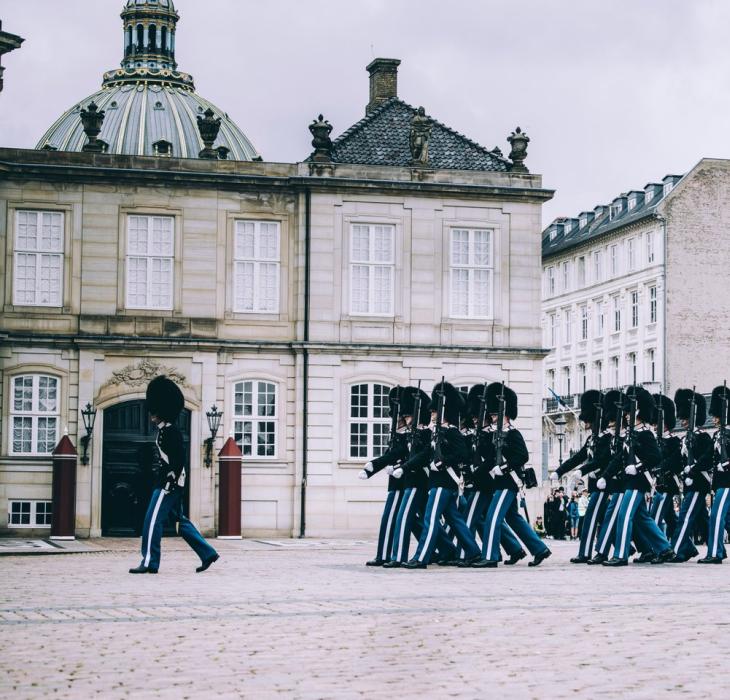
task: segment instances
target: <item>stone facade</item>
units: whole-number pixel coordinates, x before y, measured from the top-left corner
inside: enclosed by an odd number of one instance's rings
[[[387,386],[422,381],[426,391],[443,375],[456,386],[503,378],[520,396],[520,426],[533,456],[540,454],[541,335],[539,325],[540,273],[540,206],[552,194],[542,188],[540,176],[502,172],[432,171],[424,175],[407,168],[331,164],[322,172],[313,164],[213,161],[0,149],[0,243],[3,247],[0,332],[2,379],[0,439],[0,523],[6,532],[8,501],[50,499],[51,465],[47,455],[12,455],[11,405],[13,377],[41,373],[58,379],[61,430],[65,427],[75,445],[84,431],[79,410],[88,402],[98,409],[89,464],[78,467],[76,524],[79,537],[102,533],[105,469],[105,414],[112,408],[143,397],[146,381],[157,372],[177,372],[190,414],[190,515],[206,534],[217,531],[217,463],[205,468],[203,441],[209,436],[205,413],[214,403],[224,412],[215,447],[216,452],[234,428],[234,385],[242,380],[260,380],[276,387],[273,455],[245,457],[242,478],[243,535],[298,535],[304,519],[308,536],[371,532],[376,524],[385,490],[384,480],[361,483],[355,478],[365,459],[350,457],[348,424],[352,384],[377,382]],[[16,224],[19,211],[63,212],[63,301],[56,307],[14,304]],[[129,309],[126,301],[128,216],[172,216],[174,233],[172,309],[166,311]],[[278,222],[280,246],[277,313],[234,312],[234,229],[238,220]],[[491,320],[453,318],[449,311],[448,233],[456,227],[475,227],[493,232],[493,312]],[[350,312],[350,251],[352,226],[362,223],[395,227],[394,310],[387,316],[369,316]],[[307,397],[307,445],[303,428],[305,393]],[[306,489],[306,514],[300,513],[303,485]],[[312,265],[307,278],[307,247]]]

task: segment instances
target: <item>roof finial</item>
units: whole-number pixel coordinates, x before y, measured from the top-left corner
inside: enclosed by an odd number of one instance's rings
[[[218,135],[221,124],[221,118],[214,118],[215,114],[212,109],[208,108],[205,112],[203,117],[197,116],[197,122],[199,131],[205,147],[199,152],[199,157],[203,159],[218,159],[219,153],[212,147]]]
[[[321,115],[309,125],[309,129],[313,137],[312,145],[315,149],[311,159],[315,162],[323,162],[327,163],[332,161],[332,142],[330,135],[333,128],[331,124]]]
[[[511,146],[511,151],[508,158],[513,162],[509,169],[513,172],[520,172],[529,173],[528,168],[523,164],[527,156],[527,145],[530,139],[524,131],[518,126],[507,139]]]
[[[100,132],[105,115],[105,111],[99,111],[97,105],[92,101],[87,108],[81,110],[80,115],[84,131],[88,139],[81,150],[85,152],[104,152],[107,148],[107,144],[103,141],[97,138]]]

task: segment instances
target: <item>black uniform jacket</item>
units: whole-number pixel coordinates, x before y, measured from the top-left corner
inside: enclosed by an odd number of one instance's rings
[[[522,473],[522,469],[529,459],[529,454],[524,439],[519,430],[510,426],[504,430],[504,440],[502,452],[503,462],[501,466],[504,475],[494,477],[494,490],[504,490],[519,491],[519,484],[514,475],[519,478]],[[489,472],[495,465],[496,457],[496,449],[493,447],[491,461],[485,461],[484,465]],[[496,436],[496,431],[492,431],[492,437]]]
[[[712,486],[714,490],[721,488],[730,488],[730,467],[726,465],[722,467],[722,471],[719,470],[723,462],[720,449],[720,443],[721,431],[718,429],[713,438],[714,452],[714,469]],[[725,441],[726,451],[725,460],[728,460],[728,451],[730,451],[730,430],[725,429]]]
[[[167,473],[174,472],[174,482],[171,486],[179,485],[184,487],[185,479],[185,468],[186,454],[183,437],[176,425],[167,423],[159,425],[156,443],[162,464],[162,468],[158,476],[157,483],[158,487],[163,488],[168,484]]]
[[[449,472],[449,467],[458,478],[460,471],[460,466],[469,461],[470,457],[468,441],[458,428],[451,426],[441,428],[440,437],[435,432],[433,439],[433,451],[429,476],[429,489],[441,487],[454,490],[458,490],[458,485]]]
[[[658,442],[662,456],[662,460],[657,466],[654,472],[657,478],[656,485],[656,490],[661,493],[665,493],[671,495],[678,495],[680,492],[682,470],[684,466],[681,451],[681,441],[678,436],[670,435],[670,436],[659,438]]]
[[[389,465],[398,465],[407,458],[408,454],[407,434],[401,432],[397,432],[384,453],[378,457],[371,460],[373,468],[372,472],[366,472],[369,478],[382,470]],[[388,491],[404,490],[403,479],[397,479],[390,476],[388,482]]]
[[[685,492],[698,492],[704,494],[710,493],[712,482],[714,444],[710,435],[697,429],[695,432],[693,454],[694,464],[688,465],[686,446],[686,435],[682,442],[682,453],[684,465],[690,467],[689,475],[685,475]],[[687,484],[686,477],[692,480],[692,484]]]
[[[426,428],[418,428],[413,435],[412,443],[409,456],[401,465],[404,473],[400,480],[404,482],[404,488],[412,488],[427,489],[429,480],[429,468],[432,456],[432,433],[430,429]]]
[[[613,455],[607,469],[608,473],[614,475],[620,484],[620,490],[635,490],[646,492],[651,491],[651,484],[645,472],[653,472],[661,461],[661,454],[655,437],[652,431],[646,426],[642,426],[635,429],[632,436],[623,437],[622,448],[618,453]],[[634,460],[631,459],[627,444],[628,438],[633,440]],[[632,464],[637,467],[637,475],[626,474],[625,469]]]

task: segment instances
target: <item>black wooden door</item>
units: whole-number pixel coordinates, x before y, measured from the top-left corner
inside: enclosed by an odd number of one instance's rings
[[[141,535],[146,510],[161,468],[158,451],[155,444],[156,429],[149,419],[144,400],[135,400],[122,403],[105,410],[102,461],[102,535],[128,537]],[[190,422],[190,411],[184,409],[177,422],[185,442],[186,452],[189,456]],[[186,513],[189,500],[189,466],[184,497]],[[165,534],[175,534],[174,524],[165,523]]]

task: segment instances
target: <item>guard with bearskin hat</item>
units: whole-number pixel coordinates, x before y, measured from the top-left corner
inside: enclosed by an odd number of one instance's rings
[[[471,462],[468,466],[469,478],[465,485],[464,494],[465,498],[460,509],[472,534],[482,534],[487,511],[495,490],[493,478],[489,472],[494,463],[494,446],[489,424],[486,402],[487,383],[472,385],[467,395],[467,416],[468,434],[471,450]],[[504,523],[499,543],[509,557],[504,564],[513,565],[526,557],[526,552],[510,527]],[[458,562],[461,566],[465,561],[465,552],[461,548],[458,553]]]
[[[623,420],[626,427],[621,450],[614,455],[612,468],[623,474],[624,492],[618,514],[613,558],[603,563],[606,567],[627,566],[634,527],[653,554],[652,562],[660,563],[673,557],[673,552],[668,541],[649,514],[646,504],[646,495],[651,489],[653,484],[651,474],[661,461],[661,456],[656,439],[649,426],[654,420],[654,402],[652,396],[645,388],[634,385],[628,391]]]
[[[402,479],[404,490],[396,520],[390,560],[384,564],[384,568],[398,568],[408,561],[411,533],[419,540],[423,527],[423,518],[428,498],[429,468],[432,452],[431,447],[432,433],[429,427],[430,419],[430,397],[418,387],[406,387],[401,398],[401,413],[405,422],[408,447],[408,458],[393,471],[393,478]],[[451,559],[454,555],[454,546],[440,525],[437,525],[438,542],[436,551],[439,559]]]
[[[395,386],[389,392],[388,399],[391,422],[391,428],[389,442],[384,453],[368,462],[358,475],[361,480],[367,480],[384,469],[388,475],[388,490],[379,530],[377,549],[375,558],[366,562],[366,566],[383,566],[389,559],[394,537],[396,517],[402,501],[404,486],[403,480],[395,478],[393,474],[395,467],[401,464],[408,456],[408,445],[405,422],[401,414],[400,405],[403,387]]]
[[[578,555],[570,559],[571,563],[580,564],[591,560],[597,525],[603,521],[608,499],[606,493],[597,488],[597,474],[606,467],[610,458],[610,433],[601,427],[602,404],[602,393],[597,390],[588,390],[580,396],[580,413],[578,418],[591,433],[580,450],[563,462],[551,477],[559,478],[578,467],[582,476],[587,478],[587,489],[590,495],[581,530]]]
[[[530,457],[522,434],[511,424],[518,414],[518,402],[516,393],[502,383],[494,382],[487,387],[487,412],[494,450],[491,456],[491,461],[486,464],[494,481],[494,492],[486,516],[482,538],[482,558],[471,566],[479,568],[496,568],[500,557],[500,544],[503,526],[505,521],[535,558],[527,566],[537,566],[550,556],[551,552],[520,513],[517,507],[517,497],[525,472],[524,468]]]
[[[714,498],[711,511],[706,556],[697,562],[705,564],[721,564],[726,555],[724,543],[724,532],[728,524],[727,520],[730,504],[730,432],[728,428],[728,419],[730,403],[730,391],[725,384],[714,388],[711,396],[709,412],[717,429],[713,437],[713,457],[714,467],[712,485],[714,492]]]
[[[682,443],[684,495],[679,514],[679,518],[671,544],[675,555],[670,563],[684,563],[699,553],[691,540],[695,524],[701,510],[705,509],[706,496],[710,493],[712,482],[713,440],[702,428],[706,420],[706,402],[705,397],[691,389],[678,389],[675,394],[674,401],[680,423],[686,430]]]
[[[678,436],[672,434],[676,423],[676,415],[674,403],[670,398],[662,394],[654,394],[653,398],[656,406],[654,428],[662,459],[655,471],[656,481],[655,492],[652,500],[650,514],[657,526],[664,529],[667,538],[671,539],[676,527],[677,518],[674,508],[674,497],[681,495],[681,477],[683,466],[681,451],[681,441]]]
[[[432,438],[432,453],[429,476],[429,492],[424,519],[424,525],[414,557],[405,564],[405,568],[414,569],[426,568],[432,558],[438,542],[438,528],[441,515],[450,527],[453,535],[466,552],[466,561],[476,561],[479,557],[479,549],[458,508],[460,473],[460,466],[469,460],[468,444],[460,431],[460,417],[465,413],[465,402],[460,392],[452,385],[442,380],[434,389],[431,396]]]
[[[208,569],[220,556],[205,540],[189,519],[184,515],[182,497],[187,475],[185,467],[185,450],[183,438],[175,423],[185,403],[181,390],[171,379],[163,375],[155,378],[147,385],[146,402],[151,421],[158,429],[156,444],[163,467],[160,482],[154,490],[145,518],[141,543],[142,561],[138,567],[128,570],[132,574],[157,573],[160,565],[162,529],[164,523],[170,515],[179,523],[179,533],[201,559],[201,564],[195,571],[202,572]]]

